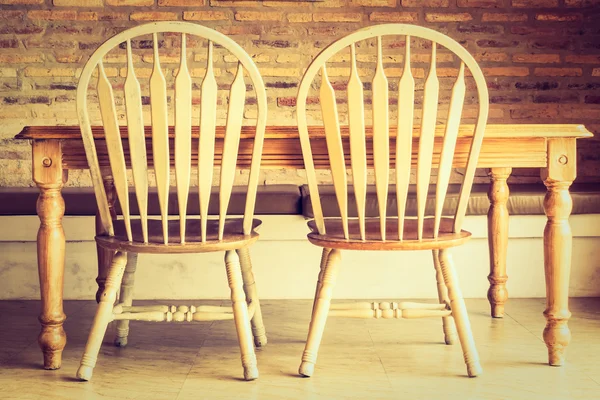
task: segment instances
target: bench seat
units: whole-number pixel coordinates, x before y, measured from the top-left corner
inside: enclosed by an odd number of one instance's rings
[[[543,202],[546,192],[546,187],[540,182],[539,184],[519,184],[509,185],[510,194],[507,204],[509,215],[544,215]],[[570,189],[573,202],[572,214],[595,214],[600,213],[600,183],[574,183]],[[490,203],[487,194],[490,186],[486,184],[474,184],[467,208],[467,215],[487,215]],[[333,185],[320,185],[319,189],[324,217],[339,217],[340,215]],[[379,216],[375,185],[368,187],[366,203],[366,217],[375,217]],[[444,215],[452,214],[457,205],[460,185],[455,184],[449,186],[447,199],[443,211]],[[307,184],[301,187],[303,215],[308,218],[314,217]],[[390,187],[387,205],[387,216],[397,216],[397,205],[395,188]],[[416,217],[416,197],[414,185],[411,185],[407,206],[407,215]],[[349,186],[348,201],[348,217],[357,217],[356,203],[353,190]],[[431,184],[427,204],[427,212],[433,213],[435,202],[435,186]]]
[[[258,186],[255,215],[284,214],[301,214],[301,198],[298,186],[286,184]],[[39,190],[35,187],[24,188],[10,187],[0,187],[0,215],[36,215],[36,206]],[[65,215],[80,216],[95,215],[97,210],[93,187],[65,187],[62,191],[66,206]],[[244,214],[246,194],[246,186],[234,186],[232,193],[228,211],[228,215],[240,215]],[[199,215],[198,188],[191,187],[188,202],[188,215]],[[148,211],[149,215],[160,215],[156,188],[149,188],[149,200]],[[219,215],[218,189],[213,188],[209,205],[209,215]],[[169,198],[169,214],[177,215],[178,211],[177,198],[175,188],[172,188]],[[130,208],[132,216],[139,214],[135,193],[130,192]]]

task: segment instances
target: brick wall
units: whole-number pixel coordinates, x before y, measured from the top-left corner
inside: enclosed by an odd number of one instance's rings
[[[31,184],[29,144],[11,141],[22,125],[76,124],[74,99],[78,75],[87,57],[102,40],[122,30],[145,21],[164,20],[186,20],[206,25],[233,37],[253,56],[265,80],[268,89],[271,124],[294,124],[294,99],[302,69],[328,43],[360,27],[387,22],[403,22],[424,25],[443,32],[464,44],[480,63],[488,81],[492,105],[490,123],[582,123],[599,136],[600,132],[600,0],[326,0],[321,2],[186,0],[0,0],[0,186],[25,186]],[[581,142],[579,146],[579,181],[600,181],[600,137]],[[265,183],[301,178],[288,172],[267,172]],[[537,171],[515,171],[514,181],[539,180]],[[85,175],[70,174],[70,185],[86,184]]]

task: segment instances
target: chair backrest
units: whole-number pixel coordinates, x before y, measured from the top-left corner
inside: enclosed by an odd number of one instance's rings
[[[111,51],[121,51],[126,63],[126,77],[123,89],[130,161],[141,222],[143,240],[148,243],[148,160],[146,149],[141,87],[134,68],[132,39],[144,37],[149,39],[139,41],[137,47],[151,47],[153,51],[151,61],[153,65],[149,83],[152,135],[152,157],[162,222],[164,243],[168,244],[168,202],[170,182],[170,167],[174,164],[180,223],[180,242],[185,243],[187,206],[192,169],[197,167],[192,162],[193,79],[188,68],[188,41],[201,42],[208,41],[205,73],[200,88],[200,116],[198,146],[198,183],[202,242],[206,241],[206,230],[214,167],[220,164],[219,188],[219,227],[218,240],[222,239],[238,158],[238,151],[244,114],[246,91],[244,71],[249,75],[256,97],[256,124],[248,184],[243,226],[244,235],[251,232],[267,113],[266,93],[262,79],[251,57],[233,40],[214,30],[196,24],[181,22],[157,22],[142,25],[126,30],[107,40],[91,55],[82,72],[77,91],[77,110],[84,144],[103,227],[112,236],[114,231],[91,127],[88,106],[88,91],[92,74],[97,71],[97,95],[112,175],[126,227],[128,239],[132,241],[126,163],[112,87],[103,64],[103,58]],[[237,59],[237,68],[233,69],[234,77],[229,90],[223,146],[215,146],[216,137],[221,136],[217,131],[218,88],[213,67],[213,49],[218,47],[226,50]],[[170,151],[169,114],[167,82],[160,63],[159,49],[166,40],[158,41],[161,36],[171,42],[181,43],[175,81],[172,107],[174,114],[174,160],[170,159]]]
[[[320,70],[321,82],[318,97],[334,188],[342,220],[345,238],[349,239],[348,222],[348,195],[347,168],[351,168],[352,183],[356,199],[361,240],[365,240],[365,210],[368,168],[373,168],[379,209],[381,240],[403,240],[403,236],[412,163],[413,128],[415,116],[415,80],[411,71],[411,38],[419,38],[430,45],[420,43],[422,48],[431,48],[430,67],[424,86],[416,175],[418,239],[422,239],[428,191],[433,167],[438,166],[435,206],[433,237],[437,237],[451,173],[465,95],[465,65],[474,79],[478,95],[479,107],[457,208],[454,214],[453,230],[459,232],[465,213],[488,115],[488,91],[482,72],[475,60],[459,43],[440,33],[424,27],[402,24],[384,24],[361,29],[329,45],[315,58],[306,71],[300,85],[297,98],[297,119],[307,177],[316,226],[320,234],[325,234],[325,226],[310,142],[319,134],[309,134],[307,116],[307,98],[315,77]],[[452,88],[444,132],[436,132],[440,88],[436,65],[437,45],[441,45],[460,60],[456,81]],[[389,44],[388,48],[404,47],[404,67],[398,84],[397,129],[390,129],[389,82],[384,69],[382,43],[384,35],[405,37]],[[371,85],[373,161],[368,160],[363,87],[359,74],[364,75],[365,68],[357,68],[357,44],[364,48],[374,44],[377,50],[375,69]],[[341,131],[335,90],[328,77],[326,63],[342,59],[338,53],[350,47],[349,79],[347,85],[347,101],[348,139]],[[387,203],[389,190],[390,161],[395,173],[398,213],[398,238],[386,238]],[[439,160],[433,157],[435,136],[443,142]],[[385,59],[394,61],[401,56],[396,49],[395,55]],[[349,150],[349,167],[344,152]],[[365,57],[358,60],[367,63],[371,58]],[[335,68],[338,76],[340,68]]]

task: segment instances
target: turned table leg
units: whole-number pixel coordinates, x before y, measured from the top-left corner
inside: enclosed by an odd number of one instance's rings
[[[544,232],[544,257],[546,288],[546,308],[544,312],[547,322],[543,333],[543,337],[548,349],[549,364],[555,366],[563,365],[565,357],[565,350],[571,340],[571,335],[568,325],[568,321],[571,315],[568,306],[569,280],[570,276],[572,247],[572,233],[568,219],[572,209],[572,200],[568,189],[576,176],[576,142],[574,138],[548,139],[548,166],[542,172],[541,176],[547,188],[547,193],[544,200],[544,209],[548,219]]]
[[[96,301],[99,302],[104,289],[109,267],[110,267],[114,252],[114,251],[105,249],[98,245],[97,244],[98,272],[96,280],[98,287],[96,294]],[[116,220],[116,213],[114,207],[116,196],[113,177],[109,168],[102,170],[102,176],[109,207],[109,210],[112,218]],[[106,233],[103,228],[99,212],[97,212],[95,217],[96,227],[96,234],[101,235]]]
[[[44,369],[57,369],[61,367],[62,352],[66,344],[66,335],[63,328],[63,324],[66,318],[63,309],[63,300],[65,249],[65,237],[62,224],[65,207],[64,200],[60,194],[67,175],[63,174],[61,144],[59,140],[34,140],[32,146],[32,157],[33,179],[40,190],[40,194],[37,203],[37,213],[40,219],[40,226],[37,238],[37,249],[42,311],[39,317],[42,328],[38,341],[44,356]]]
[[[507,206],[509,191],[507,180],[513,168],[491,168],[488,173],[491,183],[488,193],[488,197],[490,201],[490,207],[488,213],[488,239],[490,262],[490,273],[488,277],[490,284],[487,296],[490,303],[492,317],[501,319],[504,315],[504,305],[508,298],[508,293],[506,287],[506,283],[508,278],[506,274],[506,265],[508,238],[508,221],[509,216]]]

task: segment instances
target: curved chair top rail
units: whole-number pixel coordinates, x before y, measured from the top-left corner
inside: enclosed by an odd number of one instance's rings
[[[175,170],[181,222],[181,243],[185,242],[185,213],[189,188],[191,163],[192,87],[191,77],[187,68],[186,35],[194,35],[209,41],[207,71],[202,83],[200,130],[200,147],[213,147],[208,156],[204,157],[210,164],[214,163],[214,153],[216,114],[216,84],[212,67],[212,55],[213,43],[222,46],[238,59],[238,66],[230,92],[227,116],[227,124],[221,169],[219,241],[221,239],[236,165],[245,98],[244,69],[250,77],[256,94],[257,115],[242,233],[246,235],[251,234],[262,150],[267,118],[267,99],[264,84],[257,67],[246,51],[230,38],[214,30],[197,24],[177,21],[167,21],[144,24],[124,31],[108,39],[96,49],[84,66],[77,88],[77,110],[82,136],[103,228],[108,235],[114,235],[114,228],[91,128],[87,100],[88,85],[94,70],[98,69],[98,97],[110,162],[117,194],[126,224],[128,240],[132,241],[127,192],[128,188],[123,151],[115,108],[112,87],[105,75],[102,59],[110,51],[126,41],[127,59],[127,76],[124,87],[126,112],[134,182],[140,210],[144,242],[148,242],[147,221],[147,199],[140,202],[140,198],[147,197],[147,162],[144,138],[140,86],[135,74],[132,58],[131,39],[145,35],[153,35],[153,70],[150,80],[150,100],[151,104],[153,155],[163,226],[164,243],[168,244],[167,229],[170,160],[168,136],[168,114],[165,78],[161,69],[158,51],[157,33],[178,33],[182,34],[179,70],[175,79],[174,111],[175,115]],[[212,178],[212,165],[206,164],[198,165],[200,192],[206,192],[200,195],[201,220],[206,221]],[[202,241],[206,241],[205,224]]]
[[[331,44],[320,52],[307,68],[298,90],[297,99],[297,119],[304,160],[317,230],[322,235],[326,233],[311,149],[306,116],[306,100],[314,78],[321,71],[321,107],[326,134],[329,130],[328,145],[333,181],[344,228],[344,236],[348,240],[347,205],[346,176],[346,166],[342,147],[335,95],[327,76],[326,63],[334,55],[349,46],[351,50],[351,69],[348,85],[348,123],[350,130],[350,149],[354,186],[357,193],[358,217],[361,222],[361,237],[364,241],[364,203],[360,205],[360,197],[364,198],[366,189],[366,161],[363,155],[355,158],[364,148],[364,112],[361,81],[357,73],[354,43],[377,37],[377,67],[372,85],[374,166],[381,223],[381,238],[385,241],[385,203],[387,199],[388,178],[382,177],[389,168],[388,82],[383,69],[381,36],[406,36],[404,71],[399,83],[398,116],[398,134],[396,158],[396,177],[407,187],[399,188],[405,198],[398,197],[399,233],[398,241],[403,239],[403,206],[399,203],[405,203],[411,165],[410,161],[414,104],[414,81],[410,68],[410,36],[433,41],[430,73],[425,84],[419,156],[417,175],[427,175],[427,183],[424,177],[417,179],[417,187],[419,226],[419,239],[422,239],[423,219],[431,169],[431,154],[433,146],[439,91],[435,62],[437,43],[457,55],[461,62],[459,75],[453,90],[445,136],[440,167],[444,164],[446,172],[442,173],[442,182],[438,181],[436,199],[436,222],[436,227],[433,234],[436,238],[450,173],[455,142],[464,100],[464,65],[469,69],[476,84],[479,101],[479,111],[471,144],[467,166],[453,223],[453,232],[460,232],[465,213],[488,116],[489,97],[483,73],[472,55],[459,43],[447,36],[428,28],[404,24],[382,24],[361,29]],[[405,132],[406,140],[402,142],[408,147],[408,153],[401,147],[400,132]],[[359,176],[354,172],[356,166],[359,171]],[[443,198],[438,201],[438,194]]]

